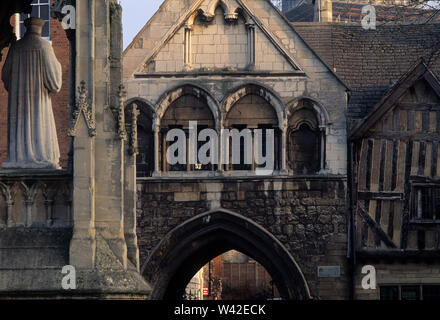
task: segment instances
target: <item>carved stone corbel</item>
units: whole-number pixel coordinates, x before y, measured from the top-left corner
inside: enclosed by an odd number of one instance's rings
[[[80,87],[78,87],[78,91],[79,95],[76,104],[75,108],[72,115],[70,126],[68,133],[69,136],[74,137],[77,135],[77,127],[79,119],[83,115],[88,129],[88,133],[90,137],[96,136],[96,123],[93,117],[91,106],[89,104],[87,94],[88,96],[88,90],[87,90],[85,81],[81,81]]]

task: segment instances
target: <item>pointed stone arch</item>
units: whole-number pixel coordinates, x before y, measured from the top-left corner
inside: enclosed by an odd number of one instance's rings
[[[156,153],[155,152],[155,140],[154,136],[155,132],[155,126],[154,122],[156,118],[156,113],[152,104],[146,99],[139,97],[134,97],[129,99],[125,103],[126,115],[126,126],[129,130],[130,136],[128,150],[130,154],[136,156],[136,170],[137,176],[150,176],[154,170]],[[135,131],[132,127],[134,123],[136,127]],[[134,104],[137,108],[132,108]]]
[[[300,104],[301,101],[309,102],[317,116],[318,122],[320,127],[326,127],[330,122],[329,118],[329,114],[325,107],[324,107],[322,103],[317,100],[307,96],[300,96],[288,102],[286,106],[286,110],[287,120],[289,119],[292,114],[302,107]]]
[[[153,124],[157,127],[160,126],[161,120],[170,105],[174,102],[181,97],[185,95],[192,95],[206,103],[209,108],[211,112],[217,128],[219,127],[220,121],[220,110],[219,105],[215,98],[206,90],[196,85],[192,84],[184,84],[176,87],[167,91],[161,96],[156,104],[156,116],[155,120]]]
[[[231,109],[237,102],[243,98],[248,95],[256,95],[264,99],[267,103],[273,107],[277,115],[279,128],[282,130],[284,125],[285,120],[285,114],[284,105],[280,97],[275,93],[273,91],[262,85],[254,83],[248,83],[232,90],[224,99],[221,104],[222,116],[225,117]]]
[[[314,99],[305,96],[301,96],[291,101],[287,104],[286,111],[287,130],[286,153],[288,169],[295,174],[314,174],[326,172],[326,145],[329,121],[329,114],[323,105]]]
[[[230,0],[211,0],[208,5],[207,10],[204,14],[207,17],[212,19],[215,15],[215,11],[218,6],[221,6],[224,12],[225,19],[228,20],[236,20],[238,17],[237,10],[237,6],[233,6],[229,1]]]
[[[311,299],[310,291],[306,280],[300,268],[292,256],[279,240],[262,227],[248,218],[227,210],[220,209],[206,212],[186,221],[168,233],[153,250],[147,260],[143,265],[141,273],[153,286],[152,299],[167,299],[172,300],[176,298],[175,293],[181,292],[192,277],[204,264],[219,255],[233,249],[237,250],[251,257],[263,265],[270,274],[281,295],[285,299]]]
[[[152,118],[155,113],[155,110],[152,103],[151,103],[146,99],[139,97],[133,97],[131,98],[126,100],[124,104],[126,109],[127,108],[134,103],[136,103],[139,110],[139,111],[150,115]]]

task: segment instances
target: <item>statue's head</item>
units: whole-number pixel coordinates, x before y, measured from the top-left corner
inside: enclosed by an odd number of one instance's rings
[[[44,20],[40,18],[33,17],[26,19],[24,22],[24,24],[26,28],[26,34],[30,34],[31,33],[36,34],[40,36],[42,35],[43,28],[45,24],[45,20]]]

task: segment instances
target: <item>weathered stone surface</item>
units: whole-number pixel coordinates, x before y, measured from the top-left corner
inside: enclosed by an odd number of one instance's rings
[[[321,287],[330,280],[319,280],[316,274],[317,266],[331,264],[340,265],[343,271],[346,267],[346,243],[345,239],[347,226],[345,200],[336,196],[345,193],[345,183],[343,179],[321,179],[314,182],[314,190],[310,191],[305,184],[301,186],[301,181],[293,178],[276,179],[281,183],[281,190],[273,190],[274,180],[269,178],[256,181],[249,181],[230,178],[225,178],[216,182],[199,179],[183,180],[179,182],[180,190],[175,186],[175,192],[165,192],[168,182],[157,180],[146,181],[138,184],[137,225],[141,265],[145,263],[152,251],[169,232],[189,219],[208,211],[210,206],[206,196],[197,201],[177,201],[173,195],[184,190],[205,190],[206,186],[218,183],[221,197],[220,201],[221,207],[253,220],[271,233],[288,249],[303,271],[310,288],[312,296],[323,298],[347,298],[347,290],[341,290],[331,295]],[[333,279],[333,283],[339,282],[344,289],[347,284],[347,279],[342,277],[337,279]],[[292,188],[292,184],[296,186],[294,191],[286,191]],[[239,192],[245,192],[245,197],[240,197]],[[164,199],[160,201],[151,201],[151,199]],[[320,205],[315,205],[319,199]]]
[[[50,94],[60,91],[62,83],[62,70],[50,43],[40,38],[45,21],[36,17],[26,20],[28,31],[24,38],[12,45],[2,71],[2,79],[9,94],[8,143],[8,161],[1,166],[5,169],[30,168],[51,169],[60,169],[59,162],[60,154],[57,135]],[[34,75],[29,78],[29,74]]]

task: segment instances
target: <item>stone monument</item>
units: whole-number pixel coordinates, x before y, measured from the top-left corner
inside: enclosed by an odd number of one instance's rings
[[[25,21],[27,31],[24,37],[11,45],[2,73],[2,77],[5,87],[9,94],[8,127],[8,149],[7,162],[1,166],[5,169],[60,169],[59,162],[60,155],[57,135],[50,94],[60,91],[62,83],[62,70],[50,43],[41,37],[42,31],[45,21],[38,18],[30,18]]]

